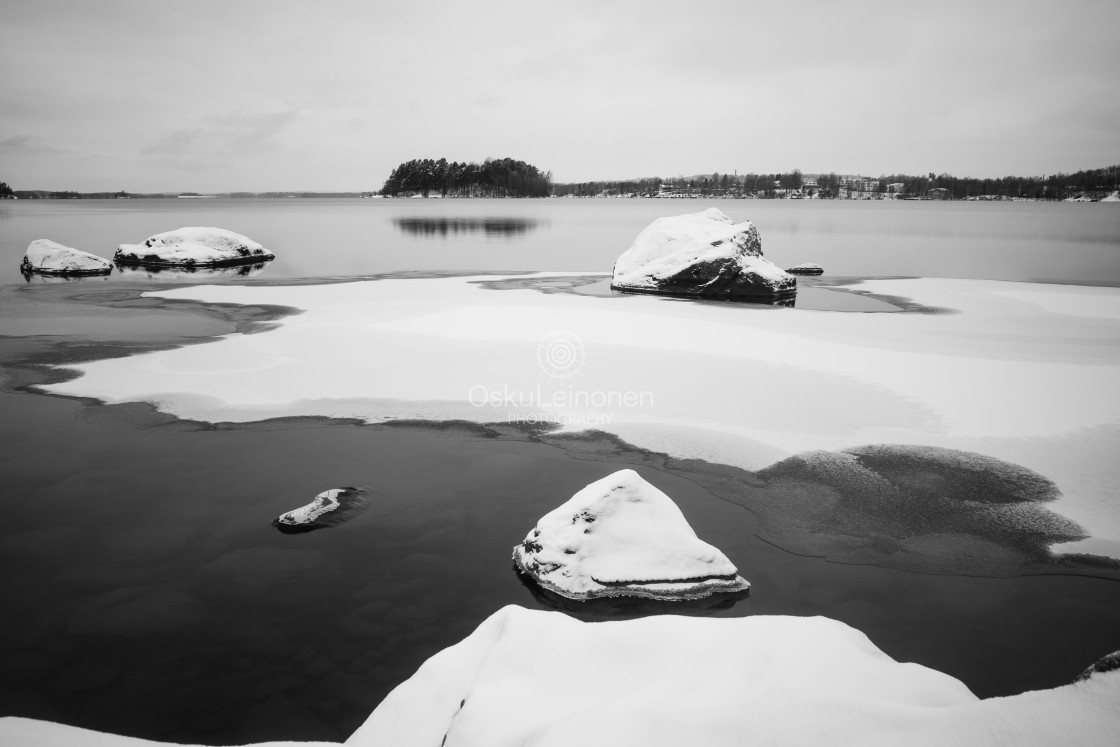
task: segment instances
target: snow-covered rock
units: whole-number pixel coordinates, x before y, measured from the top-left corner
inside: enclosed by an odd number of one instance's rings
[[[513,559],[517,568],[546,589],[571,599],[631,596],[667,600],[697,599],[719,592],[739,592],[749,589],[749,583],[737,574],[737,569],[721,551],[699,539],[675,503],[632,469],[624,469],[588,485],[562,505],[542,517],[523,542],[513,548]]]
[[[499,610],[463,641],[435,655],[392,692],[348,740],[347,745],[410,747],[487,747],[587,745],[651,747],[690,744],[718,747],[747,744],[818,745],[1113,745],[1120,730],[1120,671],[1106,672],[1069,686],[980,701],[959,680],[923,666],[893,661],[860,632],[840,622],[821,617],[754,616],[742,618],[700,618],[661,614],[634,620],[585,623],[559,613],[510,607]]]
[[[107,259],[45,239],[37,239],[30,243],[21,262],[21,270],[26,273],[36,273],[54,275],[102,275],[111,273],[112,265]]]
[[[150,236],[141,244],[121,244],[114,255],[114,261],[123,265],[186,266],[191,267],[253,264],[273,260],[275,255],[258,243],[242,235],[224,229],[207,227],[187,227]]]
[[[1105,670],[1066,686],[979,701],[958,679],[916,664],[895,662],[855,628],[823,617],[756,616],[714,619],[661,614],[633,620],[585,623],[563,614],[508,606],[491,615],[471,635],[431,657],[407,680],[394,689],[345,743],[354,747],[491,747],[584,745],[591,747],[674,747],[683,744],[729,747],[746,744],[895,746],[987,745],[1114,747],[1120,728],[1120,670]],[[160,743],[23,718],[0,717],[0,744],[27,747],[151,747]]]
[[[818,275],[823,274],[823,269],[819,264],[813,263],[801,263],[787,269],[786,272],[793,274],[808,275]]]
[[[1120,202],[1120,191],[1114,191],[1101,199],[1101,202]]]
[[[345,487],[322,491],[307,505],[285,513],[276,518],[272,524],[282,531],[291,532],[308,531],[333,525],[341,522],[352,509],[359,505],[363,491],[352,487]]]
[[[614,266],[612,289],[719,298],[784,296],[796,293],[796,279],[763,257],[758,229],[749,221],[738,224],[718,209],[711,208],[702,212],[657,219],[639,234],[630,248],[619,257]]]

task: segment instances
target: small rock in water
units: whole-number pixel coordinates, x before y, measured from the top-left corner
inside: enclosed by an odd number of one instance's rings
[[[37,239],[30,243],[21,262],[21,271],[26,274],[33,273],[48,275],[106,275],[112,272],[112,265],[108,260],[80,250],[62,245],[48,239]]]
[[[225,229],[206,227],[187,227],[151,236],[141,244],[121,244],[114,255],[114,261],[124,266],[197,267],[211,267],[261,263],[274,259],[275,255],[260,244],[247,237]]]
[[[673,500],[627,468],[588,485],[561,506],[542,517],[523,542],[513,548],[513,560],[518,570],[536,581],[542,588],[570,599],[581,600],[627,596],[674,601],[704,598],[716,592],[744,592],[751,585],[737,574],[737,569],[721,551],[699,539]]]
[[[712,208],[699,213],[659,218],[641,232],[632,245],[615,263],[611,287],[616,290],[728,299],[747,299],[788,297],[797,293],[796,279],[763,257],[759,232],[749,220],[738,224],[718,209]]]
[[[363,489],[351,487],[345,487],[322,491],[307,505],[281,515],[274,520],[273,524],[282,532],[289,533],[304,532],[336,525],[346,520],[362,503]]]
[[[801,263],[787,269],[786,272],[793,274],[808,275],[819,275],[823,274],[823,269],[820,265],[813,263]]]

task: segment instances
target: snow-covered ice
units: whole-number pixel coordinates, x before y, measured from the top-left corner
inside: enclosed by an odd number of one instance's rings
[[[713,297],[770,296],[793,294],[796,290],[796,279],[762,257],[761,240],[757,229],[749,220],[738,224],[717,208],[710,208],[702,212],[657,219],[641,232],[628,250],[619,257],[614,266],[612,287],[620,289]]]
[[[518,568],[548,590],[573,599],[630,596],[670,600],[700,598],[719,592],[740,592],[750,587],[724,553],[699,539],[674,501],[631,469],[623,469],[586,486],[565,503],[542,517],[523,542],[514,547],[513,558]]]
[[[114,255],[114,261],[124,265],[143,265],[177,267],[201,267],[260,263],[274,259],[276,255],[248,237],[225,229],[208,227],[186,227],[154,235],[139,244],[121,244]]]
[[[108,260],[90,253],[62,245],[48,239],[39,239],[31,241],[21,262],[21,271],[52,275],[96,275],[109,274],[112,270],[112,265]]]
[[[148,401],[179,417],[215,422],[302,415],[350,417],[376,422],[406,418],[559,423],[569,430],[596,428],[677,457],[713,459],[755,471],[793,453],[881,444],[915,444],[974,452],[1035,470],[1055,483],[1062,495],[1048,507],[1085,527],[1093,537],[1060,549],[1120,556],[1120,514],[1113,487],[1120,482],[1120,323],[1120,289],[975,280],[927,279],[871,280],[845,287],[957,312],[866,314],[693,303],[647,295],[604,297],[517,289],[495,292],[479,284],[487,278],[390,279],[315,286],[199,286],[145,294],[152,297],[222,303],[290,306],[303,310],[265,333],[228,336],[207,344],[74,365],[84,376],[42,388],[52,392],[113,402]],[[558,379],[540,365],[540,343],[558,330],[579,341],[582,353]]]

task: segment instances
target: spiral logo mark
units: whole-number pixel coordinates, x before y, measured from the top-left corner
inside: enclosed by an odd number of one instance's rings
[[[585,361],[585,353],[583,344],[580,338],[573,333],[562,330],[551,332],[543,336],[538,344],[537,352],[538,362],[542,370],[551,377],[560,379],[572,377],[580,371]]]

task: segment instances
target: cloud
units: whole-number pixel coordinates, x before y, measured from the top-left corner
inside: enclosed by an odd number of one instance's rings
[[[40,139],[27,135],[17,135],[0,140],[0,151],[8,153],[19,154],[64,154],[73,152],[67,149],[59,148],[44,144]]]
[[[205,168],[243,157],[271,151],[278,146],[277,136],[298,118],[298,110],[286,109],[268,113],[252,114],[239,113],[207,116],[195,127],[175,130],[143,149],[141,154],[171,165],[187,168]]]

